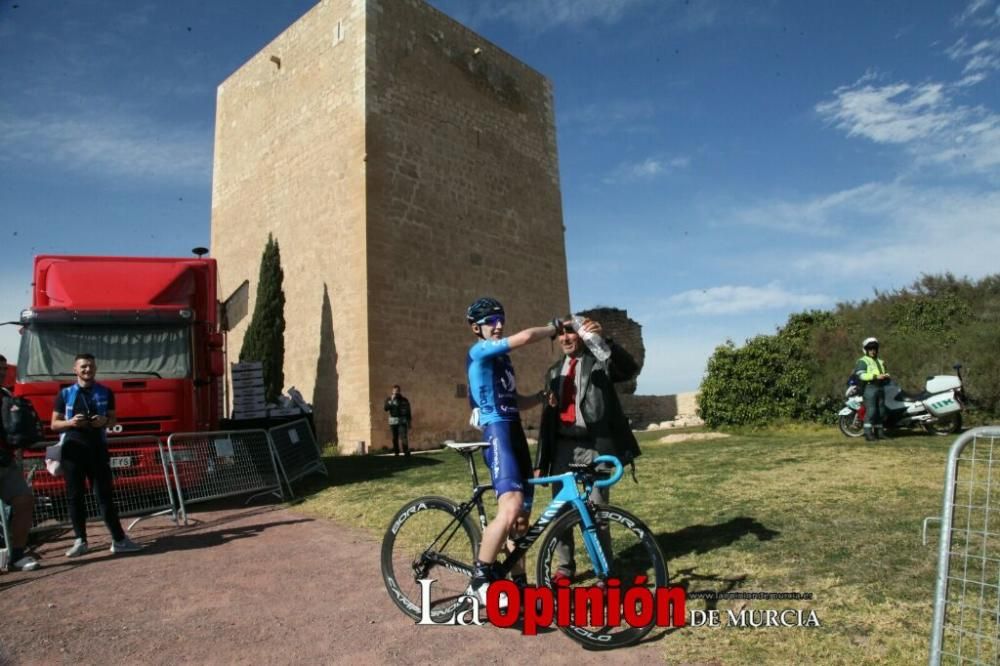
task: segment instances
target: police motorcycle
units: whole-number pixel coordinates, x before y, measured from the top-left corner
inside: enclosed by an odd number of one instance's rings
[[[892,379],[884,386],[886,416],[884,425],[886,429],[920,426],[929,433],[942,436],[960,432],[962,425],[962,412],[967,401],[964,391],[960,363],[954,366],[957,375],[936,375],[927,378],[923,392],[915,395],[906,392]],[[853,374],[845,391],[846,403],[838,414],[838,424],[842,433],[849,437],[861,437],[864,433],[863,425],[865,413],[862,383]]]

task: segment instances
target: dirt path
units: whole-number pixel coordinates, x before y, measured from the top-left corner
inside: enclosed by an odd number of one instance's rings
[[[378,542],[366,533],[276,507],[239,507],[194,514],[192,525],[179,529],[162,517],[139,523],[130,534],[148,548],[132,556],[111,556],[106,530],[100,524],[90,527],[92,553],[72,562],[61,556],[71,541],[67,537],[39,547],[44,568],[32,573],[0,574],[0,664],[222,663],[267,664],[371,663],[517,663],[574,664],[599,663],[660,663],[665,635],[655,630],[644,644],[609,654],[587,652],[556,630],[532,638],[493,627],[427,627],[415,625],[394,607],[382,586],[377,558]]]

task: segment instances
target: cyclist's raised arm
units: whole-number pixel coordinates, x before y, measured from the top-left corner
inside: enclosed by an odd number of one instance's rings
[[[518,332],[506,338],[511,350],[536,342],[554,337],[560,331],[559,322],[554,321],[544,326],[529,328]]]

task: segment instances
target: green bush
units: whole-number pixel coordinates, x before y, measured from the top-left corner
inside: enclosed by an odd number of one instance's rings
[[[708,364],[708,370],[699,395],[700,414],[708,426],[735,425],[760,426],[781,419],[814,420],[822,416],[829,407],[829,400],[811,394],[810,387],[818,368],[817,360],[811,352],[811,340],[815,331],[825,329],[832,317],[829,313],[815,311],[792,315],[787,324],[772,336],[760,335],[751,339],[740,349],[730,340],[716,349]]]
[[[861,353],[861,341],[868,336],[878,337],[888,370],[904,388],[920,392],[927,376],[954,373],[953,364],[962,363],[966,391],[983,418],[997,418],[1000,408],[1000,275],[991,275],[976,282],[947,275],[922,277],[909,287],[892,292],[876,293],[874,299],[837,305],[832,312],[815,311],[790,315],[788,322],[773,335],[754,337],[738,348],[731,340],[716,349],[709,361],[699,400],[702,416],[709,426],[732,425],[758,426],[786,419],[832,422],[843,395],[845,383]]]

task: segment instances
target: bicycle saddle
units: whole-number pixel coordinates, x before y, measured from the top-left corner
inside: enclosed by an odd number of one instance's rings
[[[446,446],[462,453],[470,452],[491,446],[486,442],[457,442],[449,441],[444,443]]]

